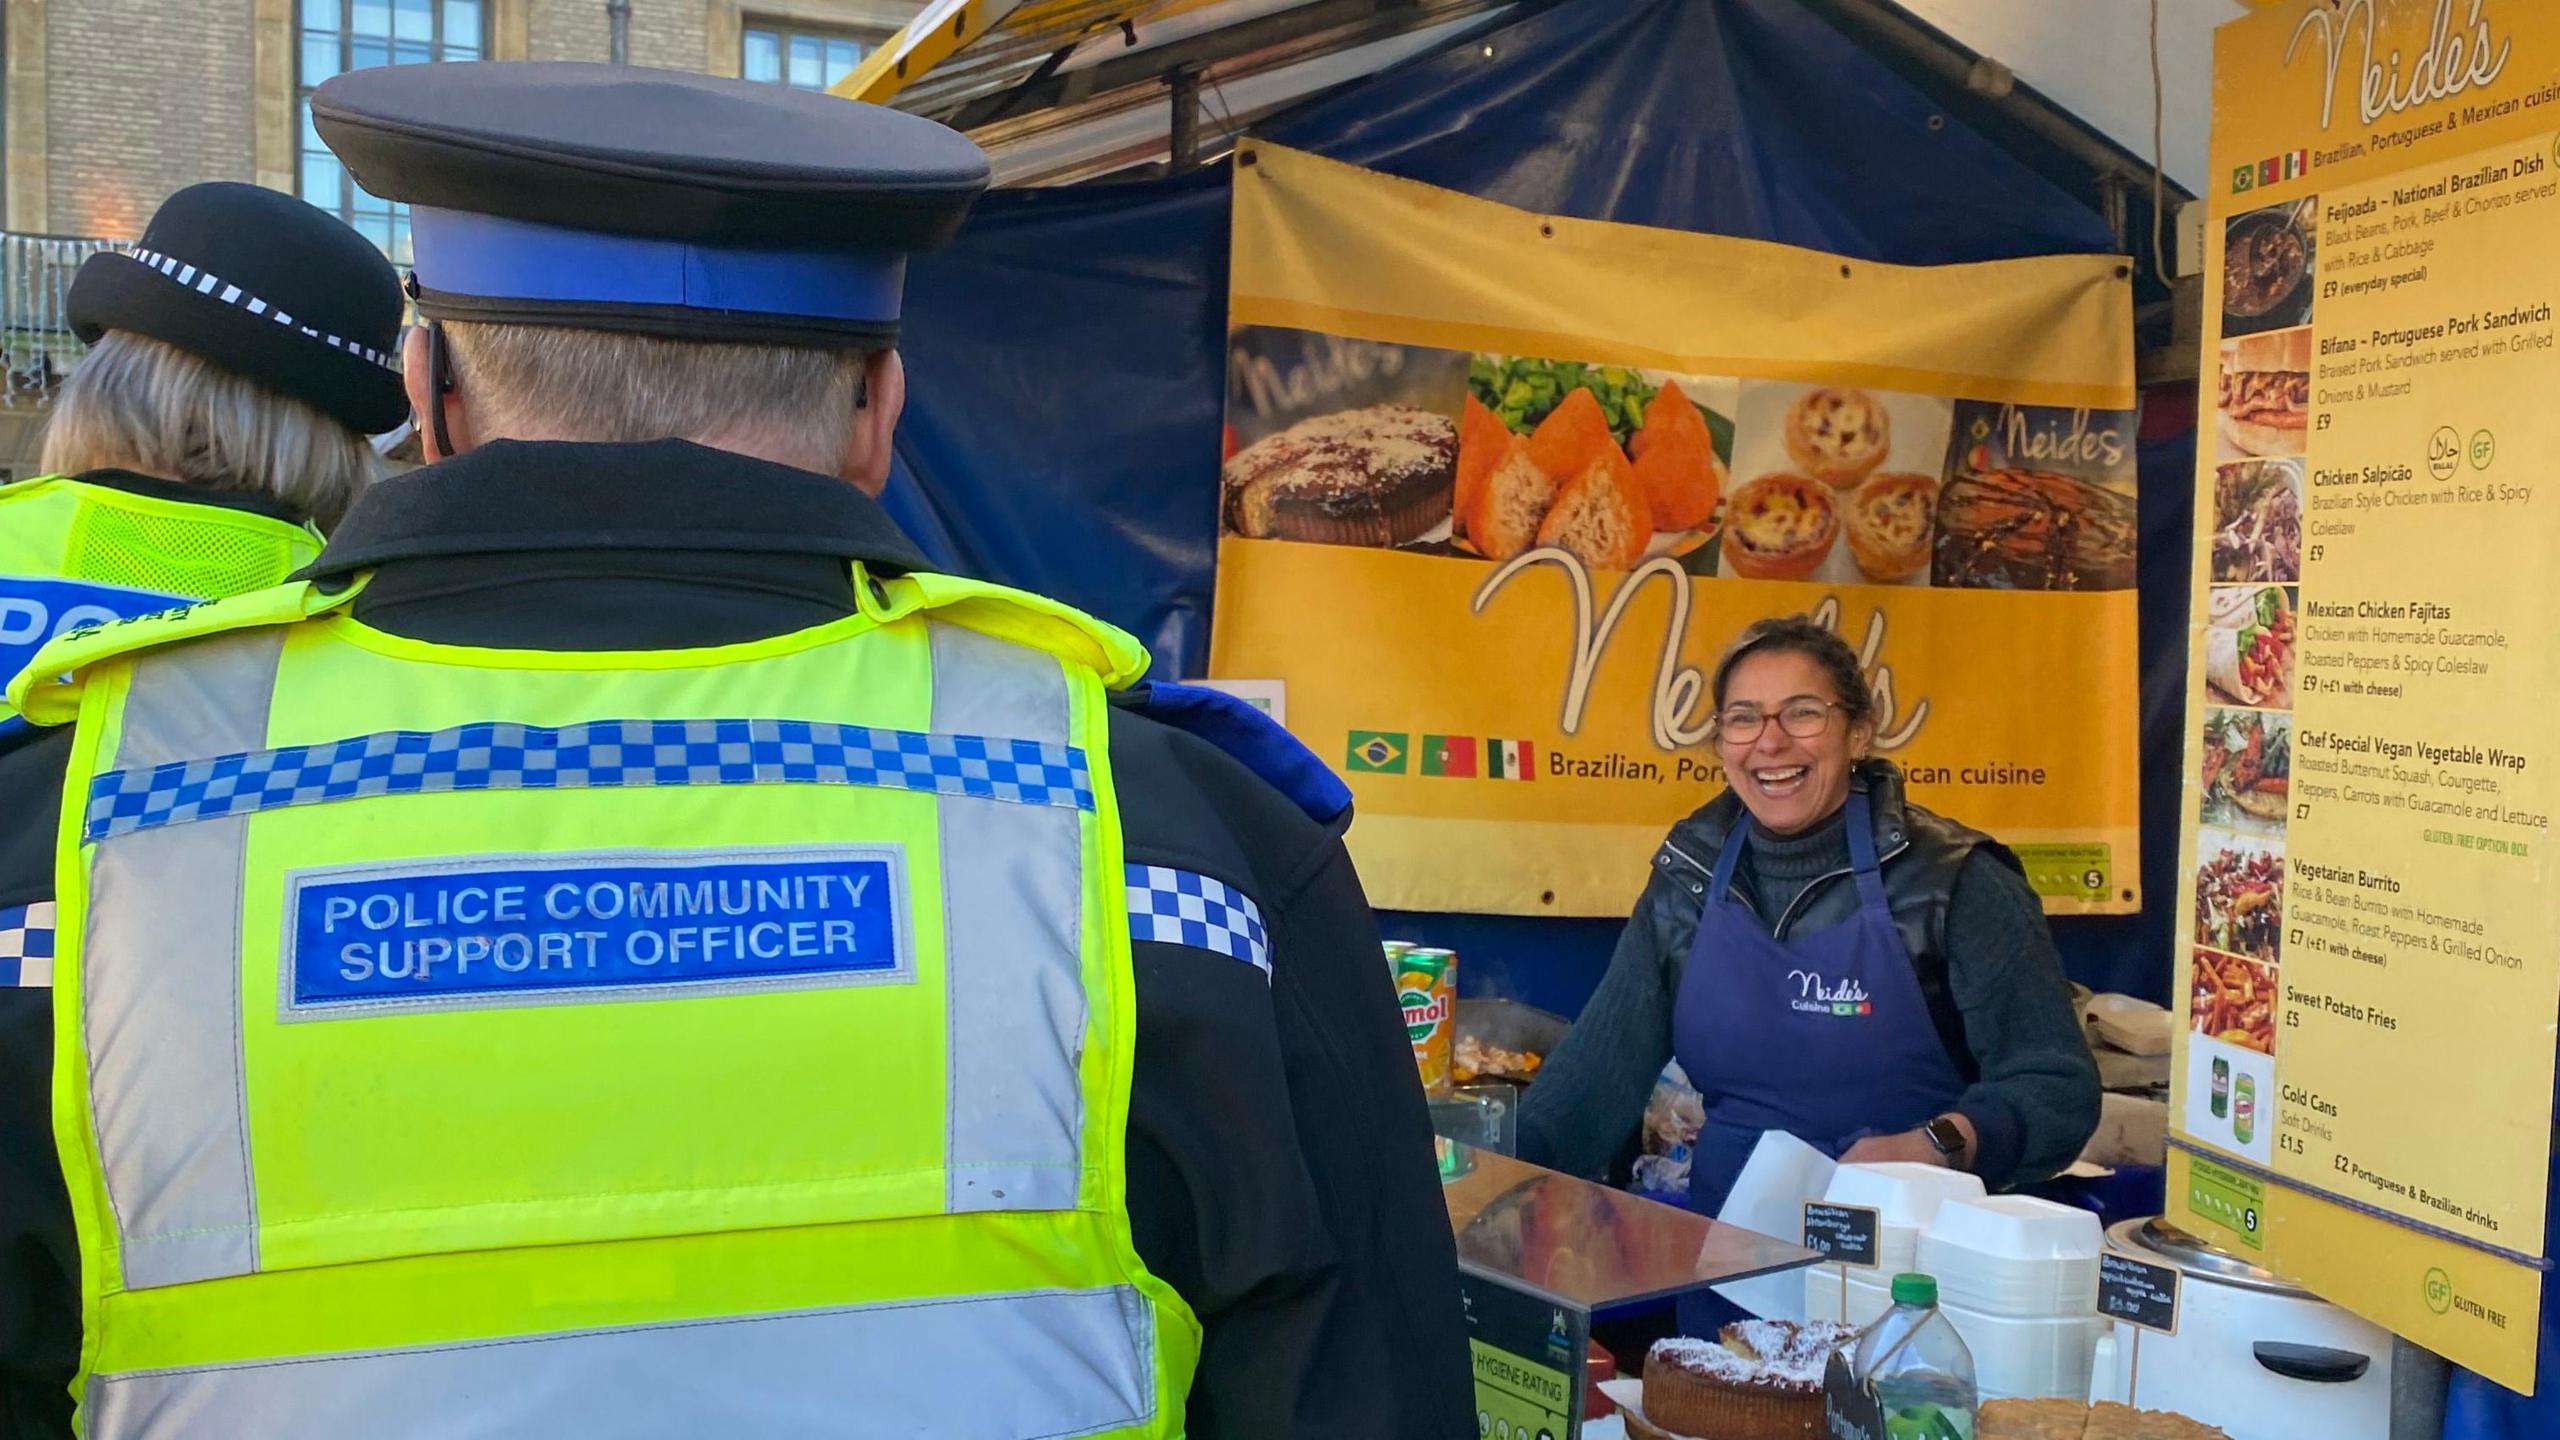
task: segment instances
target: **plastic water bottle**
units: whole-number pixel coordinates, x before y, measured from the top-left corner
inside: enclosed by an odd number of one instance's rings
[[[1978,1397],[1973,1360],[1953,1324],[1938,1310],[1935,1278],[1917,1273],[1895,1276],[1890,1291],[1895,1306],[1860,1335],[1851,1359],[1855,1377],[1870,1386],[1881,1405],[1889,1440],[1973,1440]]]

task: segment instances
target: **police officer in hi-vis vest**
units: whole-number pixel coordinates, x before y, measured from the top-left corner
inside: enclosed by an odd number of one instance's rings
[[[273,585],[320,553],[319,527],[333,523],[377,469],[368,434],[396,429],[408,413],[396,359],[403,304],[395,271],[355,230],[300,200],[248,184],[206,183],[179,190],[158,209],[134,249],[89,257],[68,290],[68,321],[91,347],[50,402],[39,476],[0,486],[0,684],[51,638],[76,628]],[[0,700],[0,1436],[66,1434],[71,1411],[66,1385],[77,1352],[77,1261],[49,1119],[54,858],[67,739],[27,724]]]
[[[1219,696],[1139,682],[1145,652],[1128,635],[1051,600],[932,571],[877,506],[904,384],[894,345],[904,257],[946,241],[987,179],[982,155],[940,125],[823,95],[683,74],[564,64],[444,64],[347,73],[314,93],[314,122],[359,185],[412,208],[420,328],[403,358],[433,465],[371,489],[292,583],[53,641],[13,693],[29,720],[72,732],[59,842],[53,1122],[81,1258],[77,1393],[88,1436],[1444,1436],[1473,1433],[1453,1248],[1417,1082],[1362,893],[1340,843],[1348,796],[1304,749]]]

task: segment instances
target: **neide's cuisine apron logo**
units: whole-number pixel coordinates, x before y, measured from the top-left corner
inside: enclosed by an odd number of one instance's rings
[[[1799,997],[1790,1002],[1790,1008],[1797,1012],[1848,1017],[1871,1015],[1872,1009],[1871,998],[1854,976],[1833,987],[1818,974],[1802,970],[1791,970],[1788,977],[1799,985]]]
[[[2291,66],[2306,35],[2317,35],[2327,67],[2323,83],[2321,129],[2331,129],[2340,74],[2352,44],[2358,52],[2357,99],[2361,123],[2369,127],[2379,118],[2443,100],[2498,79],[2510,58],[2512,41],[2497,37],[2484,13],[2488,0],[2468,0],[2467,16],[2459,30],[2452,23],[2453,0],[2438,0],[2424,47],[2411,52],[2377,42],[2379,4],[2374,0],[2344,0],[2333,7],[2314,4],[2302,18],[2288,44],[2283,64]]]

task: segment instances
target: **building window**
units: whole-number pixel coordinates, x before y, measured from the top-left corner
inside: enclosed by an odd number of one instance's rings
[[[741,75],[748,80],[812,90],[826,90],[845,78],[882,41],[880,36],[846,32],[788,28],[751,22],[742,33]]]
[[[486,0],[300,0],[296,115],[300,153],[298,193],[313,204],[336,213],[380,247],[396,266],[412,263],[407,207],[378,199],[354,184],[315,132],[309,109],[310,91],[337,73],[383,65],[476,60],[486,51]]]

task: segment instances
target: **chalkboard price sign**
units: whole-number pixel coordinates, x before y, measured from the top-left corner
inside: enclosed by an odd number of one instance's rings
[[[1824,1255],[1828,1261],[1854,1267],[1874,1269],[1879,1263],[1880,1214],[1873,1208],[1810,1202],[1804,1206],[1803,1245]]]
[[[2101,1316],[2167,1335],[2175,1335],[2181,1271],[2115,1254],[2103,1254],[2100,1258],[2098,1310]]]

